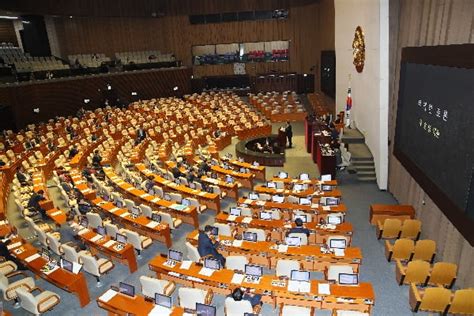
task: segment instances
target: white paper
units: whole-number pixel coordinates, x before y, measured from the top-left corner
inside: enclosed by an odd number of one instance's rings
[[[145,194],[140,195],[140,198],[148,198],[146,197],[151,196],[147,193],[143,193]]]
[[[112,289],[110,289],[107,291],[99,297],[99,300],[105,302],[107,302],[114,297],[117,293],[117,292]]]
[[[152,309],[148,315],[151,316],[169,316],[171,313],[172,309],[167,308],[162,306],[156,305],[155,305],[153,309]]]
[[[81,264],[74,262],[73,263],[73,272],[74,274],[78,274],[82,267],[82,264]]]
[[[297,281],[290,280],[289,279],[288,284],[287,290],[291,292],[299,292],[299,282]]]
[[[151,202],[156,203],[161,200],[159,199],[161,198],[157,197],[153,199],[152,198]]]
[[[102,237],[102,235],[98,234],[97,235],[91,238],[90,240],[91,242],[95,242],[101,239]]]
[[[15,242],[17,243],[9,244],[7,247],[7,249],[10,250],[14,248],[16,248],[22,245],[22,242]]]
[[[345,254],[344,249],[341,249],[335,248],[334,251],[335,256],[339,257],[343,257]]]
[[[115,243],[115,241],[114,240],[110,240],[108,241],[102,245],[108,248],[114,245]]]
[[[109,212],[113,213],[119,210],[121,208],[115,207],[111,209],[110,210]]]
[[[263,206],[267,203],[264,201],[258,201],[257,200],[256,205],[261,206]]]
[[[215,270],[209,268],[203,267],[199,272],[200,275],[208,276],[209,277],[213,274]]]
[[[288,245],[278,245],[278,252],[282,253],[286,253],[288,250]]]
[[[30,262],[36,260],[36,259],[42,257],[37,253],[34,254],[26,258],[25,257],[25,261],[29,263]]]
[[[253,219],[250,217],[245,217],[242,219],[242,223],[249,224],[251,222],[252,222]]]
[[[228,221],[235,221],[237,217],[238,216],[232,215],[228,215],[227,220]]]
[[[131,191],[135,189],[134,187],[130,187],[125,190],[127,191]]]
[[[191,268],[192,263],[193,262],[189,260],[186,260],[182,261],[182,262],[180,266],[180,269],[187,270],[189,270],[190,266]]]
[[[232,246],[235,247],[241,247],[243,242],[242,240],[235,240],[232,242]]]
[[[323,205],[322,210],[327,211],[331,210],[330,209],[330,207],[328,206],[324,206]]]
[[[244,204],[250,204],[254,201],[250,199],[245,199]]]
[[[318,208],[319,206],[319,204],[317,203],[313,203],[315,204],[311,204],[311,208]]]
[[[124,212],[124,213],[119,216],[122,217],[122,218],[127,216],[131,214],[128,212]]]
[[[231,283],[236,284],[241,284],[245,276],[245,275],[237,273],[235,273],[232,278]]]
[[[323,283],[319,283],[318,286],[318,294],[329,295],[330,295],[330,285],[328,284]]]
[[[78,232],[78,235],[82,235],[90,231],[88,228],[85,228],[81,230]]]
[[[207,193],[202,191],[197,194],[200,196],[205,196],[206,194]]]
[[[49,215],[51,216],[56,216],[61,214],[63,212],[59,210],[59,211],[54,212]]]
[[[58,268],[59,270],[59,266],[56,265],[56,266],[49,271],[45,272],[42,272],[47,275],[48,275],[57,270]]]
[[[146,227],[154,229],[152,228],[154,228],[158,226],[159,224],[158,222],[154,221],[150,221],[147,225],[146,223]]]

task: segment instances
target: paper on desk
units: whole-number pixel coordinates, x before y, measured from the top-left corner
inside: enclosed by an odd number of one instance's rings
[[[108,247],[106,248],[110,247],[115,244],[115,241],[114,240],[110,240],[108,241],[102,245],[106,247]]]
[[[107,291],[99,297],[99,300],[105,302],[107,302],[114,297],[117,293],[115,290],[111,289],[110,289]]]
[[[184,262],[183,260],[180,266],[180,269],[188,270],[191,266],[192,265],[192,261],[188,260],[184,260]]]
[[[235,240],[232,242],[232,246],[235,247],[241,247],[243,242],[242,240]]]
[[[27,261],[28,263],[33,261],[36,260],[36,259],[42,257],[37,253],[34,254],[26,258],[25,259],[26,263]]]
[[[330,206],[324,206],[321,208],[325,211],[329,211],[330,210]]]
[[[228,215],[227,220],[230,221],[235,221],[237,217],[234,215]]]
[[[283,253],[287,252],[288,250],[288,245],[278,245],[278,252]]]
[[[95,242],[101,239],[102,237],[102,235],[98,234],[97,235],[90,239],[90,241]]]
[[[78,235],[82,235],[90,231],[88,228],[83,228],[85,229],[81,229],[78,233]]]
[[[58,268],[59,270],[59,266],[56,265],[55,267],[50,270],[46,272],[42,272],[47,275],[48,275],[57,270]]]
[[[242,223],[249,224],[251,222],[252,222],[253,219],[250,217],[245,217],[242,219]]]
[[[200,275],[208,276],[209,277],[213,274],[215,270],[209,268],[203,267],[199,272]]]
[[[206,194],[207,193],[202,191],[197,194],[200,196],[205,196]]]
[[[146,223],[146,227],[154,229],[152,228],[154,228],[159,225],[159,222],[154,221],[150,221],[147,225]]]
[[[172,309],[167,308],[159,305],[155,305],[153,309],[149,312],[148,316],[169,316],[171,313]]]
[[[261,206],[263,206],[267,203],[264,201],[258,201],[257,200],[256,205]]]
[[[311,208],[318,208],[319,206],[319,204],[317,203],[313,203],[312,205],[311,203]]]
[[[146,197],[151,196],[147,193],[143,193],[145,194],[140,195],[140,198],[148,198]]]
[[[133,186],[128,188],[127,187],[126,191],[131,191],[135,189]]]
[[[245,199],[244,204],[251,204],[253,200],[249,199]]]
[[[241,284],[245,276],[245,275],[237,273],[235,273],[232,278],[231,283],[236,284]]]
[[[74,274],[78,274],[80,271],[82,267],[82,264],[81,264],[74,262],[73,263],[73,272]]]
[[[115,207],[111,209],[110,210],[109,212],[113,213],[119,210],[121,208]]]
[[[161,198],[157,197],[153,199],[152,198],[151,202],[156,203],[161,200],[159,199]]]
[[[330,285],[325,283],[319,283],[318,286],[318,294],[329,295],[330,295]]]
[[[122,217],[122,218],[127,216],[131,214],[128,212],[124,212],[124,213],[119,216]]]
[[[61,214],[63,212],[60,210],[55,212],[54,212],[49,215],[51,216],[56,216]]]
[[[341,249],[335,248],[334,251],[335,256],[339,257],[343,257],[345,254],[344,249]]]
[[[290,224],[286,224],[285,223],[284,228],[292,228],[292,225]]]
[[[2,220],[1,222],[0,220],[0,225],[2,225],[6,224],[6,221]]]
[[[22,242],[17,242],[12,244],[11,244],[7,246],[7,249],[10,250],[14,248],[16,248],[22,245]]]

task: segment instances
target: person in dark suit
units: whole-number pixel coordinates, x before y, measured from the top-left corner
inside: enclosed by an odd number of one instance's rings
[[[41,214],[42,218],[45,219],[47,218],[46,213],[46,212],[41,206],[39,202],[47,199],[44,196],[44,192],[43,190],[39,190],[38,192],[33,193],[28,202],[27,207],[28,209],[38,213]]]
[[[15,257],[10,254],[10,252],[7,247],[11,242],[11,240],[7,237],[6,239],[0,240],[0,257],[4,257],[5,261],[10,261],[14,262],[17,266],[19,271],[20,270],[27,270],[27,268]]]
[[[212,226],[206,224],[204,231],[199,232],[198,243],[198,251],[201,257],[204,257],[210,255],[216,259],[220,261],[222,267],[226,266],[225,265],[225,260],[224,256],[220,254],[217,250],[218,245],[219,245],[218,241],[214,241],[211,239],[212,231]]]
[[[75,155],[79,153],[79,151],[76,145],[74,145],[70,151],[69,154],[69,159],[72,159]]]
[[[256,305],[262,304],[261,300],[261,296],[260,294],[248,293],[244,293],[241,288],[238,287],[233,290],[233,292],[228,296],[234,299],[234,301],[239,301],[246,300],[250,302],[253,309]]]
[[[100,155],[99,150],[95,150],[92,159],[92,164],[95,168],[99,168],[100,166],[101,160],[102,162],[102,157]]]
[[[146,137],[146,133],[144,129],[142,128],[138,128],[136,134],[137,139],[136,142],[139,143],[143,141]]]
[[[20,167],[16,173],[16,176],[18,180],[22,186],[27,186],[28,184],[28,177],[26,173],[24,171],[23,167]]]
[[[295,221],[295,223],[296,227],[291,228],[288,232],[288,234],[295,233],[302,233],[307,235],[308,237],[310,233],[310,230],[304,227],[303,226],[303,221],[299,218],[298,217]]]
[[[292,146],[292,138],[293,134],[292,130],[292,126],[289,121],[286,122],[285,131],[289,145],[289,148],[293,147]]]

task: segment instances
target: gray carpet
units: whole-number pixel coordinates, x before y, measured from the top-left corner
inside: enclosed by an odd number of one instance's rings
[[[389,264],[385,259],[383,251],[383,243],[375,238],[375,229],[368,223],[369,205],[373,203],[397,203],[389,193],[378,190],[376,184],[358,182],[357,177],[342,171],[337,177],[343,194],[343,200],[349,210],[347,220],[353,224],[354,228],[353,245],[361,248],[364,256],[360,277],[362,282],[372,282],[376,295],[376,302],[373,315],[389,316],[412,315],[408,303],[408,286],[399,287],[395,281],[394,264]],[[61,296],[61,304],[47,314],[54,315],[106,315],[105,311],[97,307],[96,298],[111,285],[123,281],[130,283],[140,289],[138,280],[141,275],[152,275],[147,266],[148,261],[159,253],[166,253],[167,249],[163,244],[154,242],[152,246],[142,252],[142,257],[139,261],[139,268],[135,273],[130,274],[127,266],[117,264],[112,272],[102,278],[103,288],[97,288],[95,279],[86,274],[91,302],[85,307],[81,309],[76,297],[41,279],[36,280],[37,285],[42,288],[56,292]],[[295,148],[287,150],[287,159],[284,169],[294,176],[307,171],[313,178],[319,175],[317,167],[312,161],[304,148],[304,123],[293,123]],[[186,252],[184,248],[185,236],[194,229],[189,225],[184,224],[173,232],[173,247]],[[22,221],[17,214],[12,201],[9,201],[8,214],[9,219],[16,225],[22,225]],[[224,296],[215,295],[212,303],[218,307],[218,315],[224,315]],[[213,222],[214,211],[208,211],[200,215],[199,221],[202,226]],[[14,315],[29,315],[23,309],[13,309],[10,302],[4,303],[4,308]],[[273,310],[269,305],[263,305],[262,316],[279,315],[279,309]],[[65,206],[57,198],[57,189],[52,188],[50,192],[59,208]],[[267,168],[267,178],[276,173],[283,168]],[[227,199],[221,204],[225,210],[232,204],[233,200]],[[229,152],[234,154],[234,147],[236,140],[230,146],[224,150],[223,154]],[[314,315],[330,315],[330,311],[318,310]],[[321,273],[313,273],[312,277],[321,278]],[[28,230],[22,230],[24,236],[32,234]],[[177,302],[177,290],[173,300]],[[275,124],[274,129],[279,127]]]

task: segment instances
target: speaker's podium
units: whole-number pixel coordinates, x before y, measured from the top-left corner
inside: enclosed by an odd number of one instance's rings
[[[286,134],[285,127],[280,127],[278,131],[278,136],[277,141],[280,148],[286,148]]]

